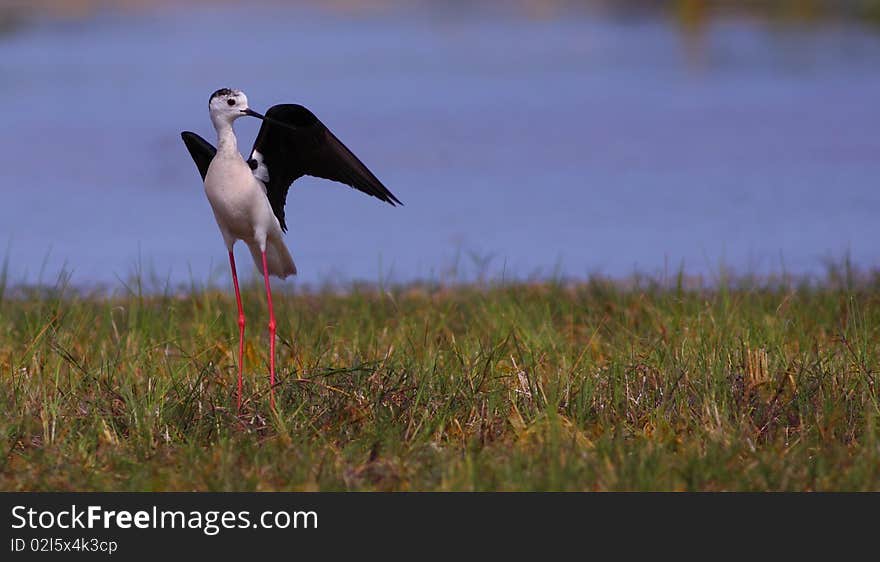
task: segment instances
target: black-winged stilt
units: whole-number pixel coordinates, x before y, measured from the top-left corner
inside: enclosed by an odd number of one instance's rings
[[[225,88],[213,93],[209,100],[209,113],[218,138],[217,149],[197,134],[186,131],[181,136],[203,179],[205,191],[228,251],[238,310],[239,338],[237,404],[241,408],[245,319],[238,284],[233,248],[237,239],[245,242],[264,277],[269,311],[270,357],[270,405],[274,406],[276,324],[268,275],[282,278],[296,274],[295,264],[282,238],[287,229],[284,210],[287,193],[292,183],[305,174],[344,183],[394,206],[401,203],[353,153],[342,144],[330,130],[307,109],[301,105],[284,104],[271,107],[264,116],[250,109],[246,95],[242,91]],[[249,158],[246,162],[239,152],[233,126],[234,120],[246,115],[264,120]]]

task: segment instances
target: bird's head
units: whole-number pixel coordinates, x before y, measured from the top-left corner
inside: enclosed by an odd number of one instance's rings
[[[263,116],[249,108],[247,97],[242,91],[226,88],[215,91],[211,96],[209,102],[209,113],[215,128],[223,124],[231,125],[234,120],[245,115],[256,117],[262,119]]]

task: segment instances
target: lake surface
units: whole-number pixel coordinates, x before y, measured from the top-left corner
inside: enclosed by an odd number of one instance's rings
[[[406,205],[396,209],[342,186],[308,177],[298,181],[288,199],[288,242],[300,271],[296,283],[469,279],[481,271],[492,278],[652,274],[683,267],[688,273],[713,275],[722,265],[740,273],[822,274],[827,260],[849,259],[862,269],[880,267],[880,32],[842,24],[780,29],[749,21],[717,22],[697,34],[685,34],[672,22],[659,19],[616,20],[580,13],[539,20],[481,10],[461,14],[419,9],[354,14],[298,8],[221,5],[93,15],[77,19],[40,18],[0,36],[0,88],[3,124],[0,140],[0,256],[6,255],[11,282],[52,282],[61,269],[72,270],[72,283],[117,285],[139,267],[173,283],[226,281],[226,255],[196,170],[180,140],[180,130],[193,130],[214,141],[206,105],[211,91],[224,86],[243,88],[258,111],[279,102],[300,102],[314,111]],[[236,124],[242,150],[249,148],[259,123],[242,119]],[[243,271],[253,270],[243,246],[238,247]]]

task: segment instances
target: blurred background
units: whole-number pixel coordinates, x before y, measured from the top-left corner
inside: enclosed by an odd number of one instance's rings
[[[0,92],[3,102],[0,148],[0,256],[5,256],[9,283],[51,283],[65,270],[77,286],[115,286],[138,271],[163,284],[226,282],[226,255],[197,172],[178,135],[188,129],[215,141],[207,112],[208,96],[219,87],[243,88],[257,111],[285,101],[306,105],[358,155],[406,205],[397,210],[340,185],[310,178],[299,180],[288,197],[288,242],[301,274],[283,285],[364,282],[454,281],[646,275],[715,275],[723,268],[744,275],[823,275],[828,262],[848,259],[858,268],[877,268],[880,255],[880,0],[788,0],[742,3],[701,1],[312,2],[0,0]],[[236,125],[242,151],[248,149],[260,123],[242,118]],[[238,262],[253,270],[242,246]]]

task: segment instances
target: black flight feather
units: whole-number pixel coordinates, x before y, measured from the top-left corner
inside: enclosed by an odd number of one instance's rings
[[[402,204],[381,182],[313,113],[301,105],[290,104],[272,106],[267,112],[253,148],[250,159],[257,159],[255,152],[259,152],[268,177],[265,183],[270,204],[283,230],[287,231],[284,209],[287,193],[292,183],[305,174],[343,183],[392,205]],[[256,161],[250,166],[255,167]]]
[[[204,182],[209,166],[213,158],[216,153],[216,149],[208,142],[197,134],[187,131],[181,133],[181,137],[197,167]]]

